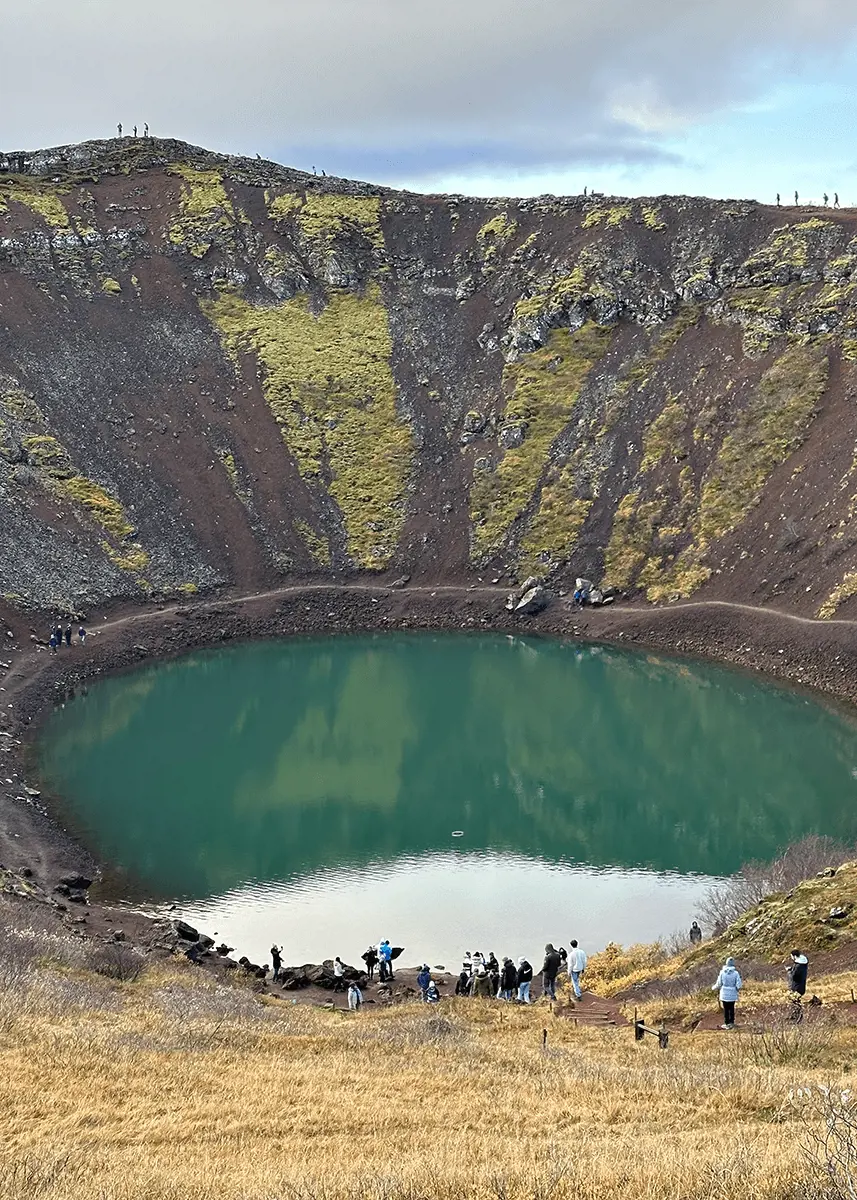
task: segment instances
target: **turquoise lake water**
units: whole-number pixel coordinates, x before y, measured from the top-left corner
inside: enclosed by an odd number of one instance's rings
[[[368,943],[386,936],[407,949],[402,961],[456,964],[465,948],[536,956],[547,939],[563,945],[574,935],[588,948],[653,938],[687,926],[711,881],[810,832],[857,838],[857,724],[848,715],[726,669],[576,643],[495,636],[387,636],[257,643],[202,653],[102,681],[52,715],[41,742],[40,773],[61,817],[140,900],[176,904],[178,912],[259,960],[276,939],[289,963],[339,955],[353,962]]]

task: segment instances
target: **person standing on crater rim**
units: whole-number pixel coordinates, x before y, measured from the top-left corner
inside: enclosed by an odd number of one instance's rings
[[[692,924],[689,931],[689,939],[692,945],[698,945],[702,939],[702,932],[697,920],[693,920]]]
[[[274,944],[271,948],[271,955],[273,971],[272,980],[275,983],[279,981],[280,973],[282,964],[281,953],[282,948]]]

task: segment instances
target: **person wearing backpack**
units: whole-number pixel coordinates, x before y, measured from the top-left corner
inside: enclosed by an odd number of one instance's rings
[[[717,980],[712,987],[713,991],[719,991],[719,998],[723,1008],[724,1020],[723,1029],[732,1030],[735,1026],[735,1007],[743,982],[739,973],[736,968],[734,958],[728,957],[718,976]]]

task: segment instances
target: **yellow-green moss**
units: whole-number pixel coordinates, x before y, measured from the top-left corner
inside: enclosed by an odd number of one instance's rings
[[[114,295],[121,293],[122,289],[118,281],[110,277],[103,279],[101,287],[103,292]]]
[[[669,453],[676,453],[681,435],[685,432],[688,422],[687,411],[683,404],[673,401],[667,404],[645,433],[643,447],[644,452],[640,470],[646,472],[654,468]]]
[[[513,523],[529,506],[548,461],[548,454],[555,439],[565,426],[589,372],[606,351],[612,333],[604,327],[589,323],[574,333],[564,330],[553,331],[546,345],[504,368],[504,389],[509,397],[503,416],[504,424],[525,426],[525,440],[521,446],[508,450],[494,471],[480,472],[473,481],[470,503],[473,526],[473,554],[478,560],[499,547]]]
[[[476,243],[478,256],[483,262],[487,263],[491,261],[516,233],[518,227],[516,222],[503,213],[499,213],[485,223],[479,230],[476,236]]]
[[[118,549],[106,541],[102,541],[101,546],[107,556],[119,569],[127,571],[137,575],[148,566],[150,560],[148,554],[138,542]],[[135,581],[145,590],[149,590],[150,585],[142,578]]]
[[[315,316],[306,297],[300,297],[273,308],[257,307],[229,292],[200,304],[232,355],[251,349],[264,367],[264,394],[304,479],[319,482],[324,469],[331,473],[330,491],[343,514],[351,557],[363,567],[383,568],[393,555],[403,520],[405,486],[414,449],[410,429],[398,415],[390,361],[392,349],[387,316],[378,287],[372,284],[363,296],[334,290],[326,307]]]
[[[800,444],[812,415],[826,388],[828,373],[828,359],[823,349],[807,346],[794,346],[781,355],[762,377],[746,410],[740,414],[733,430],[725,439],[703,484],[700,504],[699,533],[703,545],[735,528],[757,502],[763,488],[771,474]]]
[[[613,427],[627,405],[629,395],[642,390],[648,385],[655,370],[669,355],[682,336],[700,320],[702,309],[694,304],[681,307],[674,319],[662,327],[649,347],[642,353],[636,356],[612,388],[605,403],[605,421],[601,434],[602,438]]]
[[[552,471],[542,489],[538,508],[521,542],[519,558],[519,567],[523,574],[532,574],[542,566],[544,554],[553,562],[566,562],[574,552],[579,535],[592,506],[592,500],[580,498],[576,492],[573,464],[566,464],[564,468]]]
[[[22,186],[12,186],[5,191],[6,198],[27,207],[43,219],[53,229],[67,229],[71,227],[67,211],[57,191],[41,186],[26,187]]]
[[[104,530],[121,540],[133,532],[133,527],[129,521],[120,502],[111,496],[98,484],[82,475],[74,475],[58,482],[57,487],[58,492],[73,502],[84,507]]]
[[[303,204],[303,198],[299,195],[292,193],[285,193],[278,195],[270,191],[266,191],[265,198],[269,215],[275,223],[287,222],[300,210]]]
[[[840,605],[857,594],[857,571],[849,571],[844,576],[842,580],[821,605],[816,613],[818,617],[824,619],[831,619]]]
[[[642,222],[649,228],[656,231],[661,231],[666,228],[666,224],[663,219],[659,208],[653,205],[642,205]]]
[[[611,535],[605,555],[605,579],[610,587],[625,588],[630,585],[636,573],[645,560],[651,546],[656,524],[664,511],[664,501],[659,498],[644,501],[638,491],[633,491],[623,496],[616,509]]]
[[[329,540],[317,531],[305,520],[299,519],[294,522],[296,530],[307,547],[314,562],[321,566],[331,566],[332,556]]]
[[[850,362],[857,362],[857,337],[853,338],[845,338],[842,342],[842,354],[844,359]]]
[[[191,581],[187,581],[179,584],[177,590],[185,594],[190,595],[198,593],[198,588],[197,584]]]
[[[43,414],[33,398],[21,389],[14,389],[0,394],[0,402],[10,417],[31,424],[45,425],[45,419]]]
[[[168,236],[171,243],[186,249],[193,257],[201,258],[209,251],[217,234],[233,227],[236,219],[233,205],[225,190],[222,172],[215,170],[201,170],[182,163],[175,163],[166,168],[170,173],[178,176],[183,180],[179,214],[172,220],[168,228]]]
[[[137,542],[128,547],[127,540],[135,531],[121,503],[102,486],[84,475],[77,469],[69,452],[57,438],[42,432],[30,433],[20,439],[30,463],[38,472],[43,485],[58,498],[84,511],[116,544],[106,541],[101,543],[115,564],[137,573],[148,561],[148,555]],[[45,418],[35,401],[19,389],[0,395],[0,403],[19,428],[45,429]]]
[[[587,212],[582,224],[584,229],[595,227],[603,223],[610,227],[618,226],[632,217],[632,208],[630,204],[620,204],[611,206],[599,206]]]
[[[23,445],[27,452],[31,464],[53,480],[66,479],[74,475],[75,471],[67,451],[55,437],[40,434],[23,438]]]

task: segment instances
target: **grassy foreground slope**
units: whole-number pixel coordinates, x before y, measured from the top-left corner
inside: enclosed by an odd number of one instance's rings
[[[85,943],[63,932],[26,931],[20,910],[6,907],[0,959],[0,1194],[7,1200],[240,1200],[282,1197],[437,1197],[730,1198],[786,1200],[810,1169],[800,1146],[808,1122],[789,1097],[795,1088],[847,1081],[847,1064],[857,1048],[857,1029],[807,1024],[781,1046],[743,1035],[677,1035],[664,1053],[651,1040],[636,1046],[629,1028],[585,1029],[539,1005],[529,1010],[483,1001],[444,1001],[437,1010],[411,1004],[350,1015],[274,1000],[225,984],[178,960],[153,963],[134,982],[116,983],[90,970]]]

